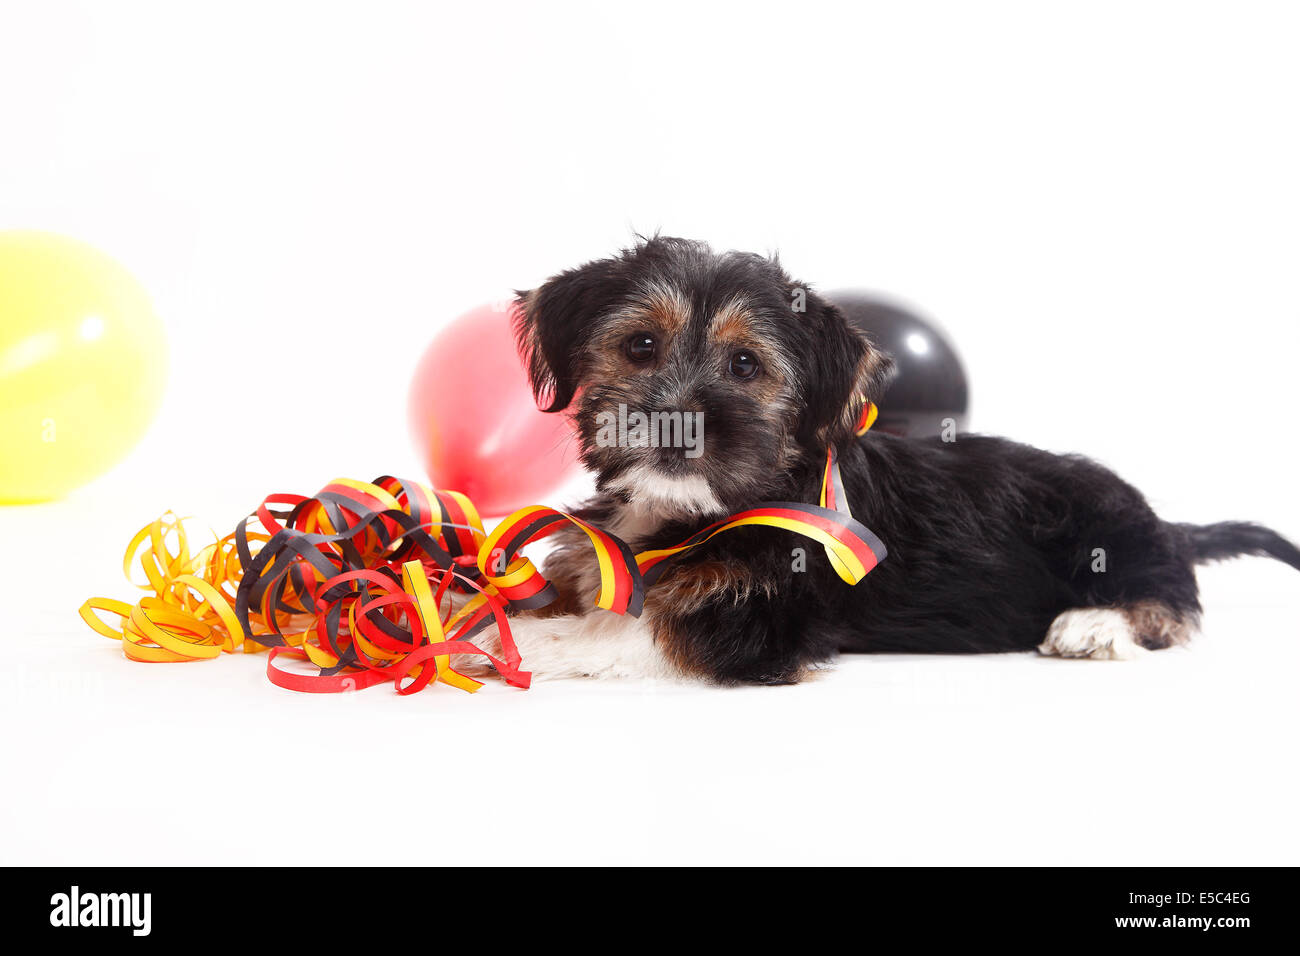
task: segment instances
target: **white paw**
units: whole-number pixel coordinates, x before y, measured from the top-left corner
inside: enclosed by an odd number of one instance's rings
[[[510,622],[512,638],[522,658],[522,669],[531,673],[534,681],[580,677],[618,678],[675,677],[678,673],[657,644],[646,619],[596,609],[585,615],[565,615],[543,618],[524,615],[513,617]],[[452,655],[452,666],[469,676],[481,677],[488,669],[484,660],[466,655]],[[490,653],[500,655],[500,639],[495,626],[491,626],[471,640],[477,646]]]
[[[1040,654],[1072,658],[1089,658],[1101,660],[1134,660],[1150,652],[1139,645],[1129,614],[1122,610],[1107,608],[1084,608],[1068,610],[1057,616],[1050,626],[1045,641],[1037,647]]]

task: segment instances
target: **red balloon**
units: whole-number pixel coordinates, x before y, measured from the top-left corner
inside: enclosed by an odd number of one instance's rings
[[[511,321],[514,311],[484,306],[464,314],[438,332],[419,361],[409,393],[408,414],[413,440],[434,488],[459,491],[469,496],[484,516],[500,516],[539,501],[581,470],[576,438],[567,417],[561,413],[544,413],[537,407],[514,338]]]

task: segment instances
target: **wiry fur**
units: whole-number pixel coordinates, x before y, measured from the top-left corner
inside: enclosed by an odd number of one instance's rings
[[[771,499],[816,502],[827,443],[836,445],[853,515],[887,543],[890,556],[855,587],[840,581],[820,548],[795,534],[770,528],[737,528],[676,559],[648,595],[641,622],[603,622],[610,613],[592,608],[597,581],[588,543],[576,528],[562,537],[544,571],[563,595],[557,605],[518,621],[526,664],[544,675],[663,673],[700,676],[719,682],[790,682],[841,651],[970,652],[1031,650],[1070,656],[1129,657],[1186,640],[1200,613],[1193,564],[1241,553],[1267,554],[1300,568],[1300,550],[1268,529],[1239,523],[1199,527],[1162,522],[1137,490],[1086,457],[1060,456],[998,438],[960,435],[954,443],[873,434],[854,440],[851,430],[863,397],[878,397],[893,364],[809,288],[791,279],[774,259],[739,253],[715,254],[701,243],[655,236],[614,257],[562,273],[521,298],[520,334],[538,396],[550,410],[575,415],[585,463],[596,472],[599,495],[579,513],[627,540],[634,551],[675,545],[711,520]],[[594,417],[621,404],[638,409],[704,412],[704,455],[688,460],[679,449],[599,447]],[[745,381],[728,374],[728,357],[741,347],[759,356],[761,375]],[[627,338],[642,331],[661,343],[652,363],[637,364],[623,350]],[[802,291],[805,311],[791,309]]]

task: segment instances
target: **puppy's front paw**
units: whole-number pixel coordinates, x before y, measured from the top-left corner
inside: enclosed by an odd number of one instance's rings
[[[1036,648],[1041,654],[1071,658],[1087,658],[1103,660],[1134,660],[1149,652],[1140,645],[1129,614],[1123,610],[1112,608],[1080,608],[1066,611],[1057,616],[1050,626],[1045,641]]]
[[[495,673],[495,668],[483,654],[452,654],[450,658],[451,666],[460,673],[480,680]],[[502,654],[499,633],[494,622],[467,640],[488,654],[500,658]]]

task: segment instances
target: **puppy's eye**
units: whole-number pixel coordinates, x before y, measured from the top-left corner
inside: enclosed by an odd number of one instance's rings
[[[753,378],[759,370],[759,363],[757,359],[752,353],[745,351],[740,351],[733,354],[730,360],[729,371],[733,376],[743,379]]]
[[[656,347],[655,339],[647,333],[638,333],[627,340],[624,346],[625,353],[630,360],[636,363],[643,363],[651,361],[655,357]]]

